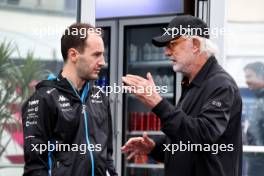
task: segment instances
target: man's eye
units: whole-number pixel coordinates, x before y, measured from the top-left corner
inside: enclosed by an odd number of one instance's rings
[[[95,53],[94,55],[97,57],[101,56],[101,53]]]

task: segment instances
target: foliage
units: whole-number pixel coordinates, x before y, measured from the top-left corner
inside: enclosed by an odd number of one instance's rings
[[[11,141],[7,139],[8,143],[2,144],[3,132],[7,124],[15,123],[17,128],[21,127],[21,119],[14,118],[13,113],[20,112],[22,104],[34,91],[34,87],[38,81],[44,78],[45,74],[42,66],[34,57],[33,52],[28,52],[27,56],[23,60],[20,55],[20,60],[22,63],[18,65],[15,64],[14,60],[11,59],[12,54],[16,51],[19,55],[19,52],[17,48],[12,46],[10,42],[3,41],[0,45],[0,157],[7,144]]]

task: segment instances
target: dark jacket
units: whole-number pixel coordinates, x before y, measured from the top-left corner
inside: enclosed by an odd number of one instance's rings
[[[248,137],[248,144],[251,145],[264,145],[264,131],[263,133],[264,125],[264,88],[260,88],[262,89],[255,90],[254,92],[256,96],[255,107],[253,110],[252,116],[249,117]]]
[[[94,176],[106,176],[106,170],[112,176],[116,176],[112,158],[113,149],[112,138],[112,126],[110,108],[107,97],[94,86],[86,84],[81,92],[78,92],[72,88],[71,83],[60,75],[56,80],[46,80],[39,83],[36,87],[36,92],[24,104],[22,108],[22,117],[24,133],[24,142],[25,140],[24,151],[25,164],[24,171],[24,176],[45,176],[49,175],[56,176],[92,176],[92,160],[94,164]],[[49,150],[40,152],[40,144],[48,144],[49,143],[58,146],[53,152],[51,146]],[[33,149],[34,144],[37,148]],[[42,145],[43,150],[45,145]],[[47,173],[50,169],[50,174]],[[79,99],[82,98],[83,102]]]
[[[163,99],[157,106],[153,108],[153,112],[161,119],[162,130],[166,136],[155,139],[156,145],[151,154],[153,158],[159,161],[163,161],[165,165],[165,176],[241,176],[242,151],[241,132],[241,119],[242,103],[238,88],[236,84],[229,74],[227,74],[217,62],[215,57],[211,57],[201,69],[191,83],[184,77],[182,84],[182,95],[176,107]],[[189,149],[178,151],[181,149],[175,150],[182,144],[189,145]],[[172,146],[166,150],[164,144],[168,146],[168,144],[174,144],[174,153],[172,153]],[[197,149],[189,144],[200,144]],[[220,145],[222,149],[220,150]]]

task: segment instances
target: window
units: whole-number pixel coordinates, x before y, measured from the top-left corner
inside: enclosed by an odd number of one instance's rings
[[[0,66],[0,87],[1,95],[4,94],[8,97],[6,104],[1,104],[4,99],[0,97],[0,150],[0,175],[22,175],[23,171],[23,141],[20,110],[23,99],[27,98],[33,90],[34,85],[41,79],[45,79],[49,72],[56,74],[62,69],[63,61],[60,51],[60,39],[64,29],[76,21],[76,8],[69,9],[64,7],[71,7],[78,2],[75,0],[29,0],[1,0],[0,21],[3,21],[0,25],[0,56],[0,61],[4,60],[3,57],[3,48],[11,54],[6,56],[10,59],[4,61],[6,64],[10,64],[10,68],[16,68],[14,80],[18,82],[11,82],[16,86],[13,93],[13,89],[8,89],[4,83],[5,77],[6,66],[4,69],[2,62]],[[9,112],[7,117],[3,115],[2,106]],[[16,96],[23,94],[19,99],[13,100],[14,92]],[[26,79],[26,75],[30,75],[30,79]],[[24,68],[23,72],[19,70]]]

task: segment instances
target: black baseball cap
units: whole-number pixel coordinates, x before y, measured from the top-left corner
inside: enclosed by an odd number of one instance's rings
[[[153,44],[158,47],[162,47],[166,46],[167,43],[174,39],[176,39],[183,35],[187,35],[198,36],[206,38],[209,38],[209,29],[207,25],[204,21],[199,18],[189,15],[180,15],[171,20],[167,28],[164,29],[164,32],[162,36],[158,36],[153,38],[152,41]]]

